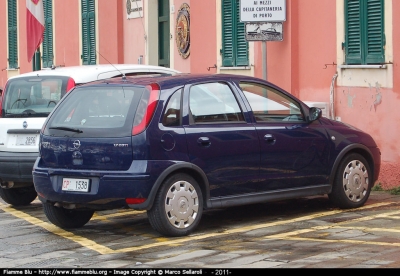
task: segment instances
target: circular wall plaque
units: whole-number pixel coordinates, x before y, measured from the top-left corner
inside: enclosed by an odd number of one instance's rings
[[[186,59],[190,54],[190,9],[188,4],[184,3],[185,4],[182,4],[178,12],[177,18],[176,21],[176,28],[175,30],[176,42],[179,54],[184,58]]]

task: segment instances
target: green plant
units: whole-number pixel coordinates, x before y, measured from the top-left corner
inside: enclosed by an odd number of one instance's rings
[[[400,195],[400,187],[395,187],[397,188],[393,188],[389,190],[389,193],[393,195]]]
[[[381,183],[378,183],[372,187],[371,191],[383,191],[388,192],[393,195],[400,195],[400,187],[398,187],[390,189],[386,189],[386,190],[382,187]]]
[[[381,183],[377,183],[377,184],[373,186],[371,190],[374,191],[384,191],[384,190],[381,185]]]

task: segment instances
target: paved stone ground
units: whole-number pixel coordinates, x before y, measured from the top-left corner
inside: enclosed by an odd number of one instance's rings
[[[206,211],[203,216],[198,230],[189,237],[177,238],[164,238],[152,229],[147,219],[146,213],[129,210],[117,210],[97,213],[85,227],[71,231],[65,231],[50,224],[43,213],[41,203],[36,200],[30,206],[15,208],[0,201],[0,268],[197,268],[389,268],[400,268],[400,196],[391,195],[385,192],[372,192],[367,204],[362,208],[350,210],[341,210],[333,207],[326,197],[314,197],[280,202]]]

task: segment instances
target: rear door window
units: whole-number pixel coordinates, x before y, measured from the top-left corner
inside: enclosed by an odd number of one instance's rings
[[[232,91],[228,85],[224,83],[205,83],[203,84],[195,85],[190,88],[190,110],[193,122],[194,124],[203,123],[239,122],[244,122],[244,117],[237,101]]]

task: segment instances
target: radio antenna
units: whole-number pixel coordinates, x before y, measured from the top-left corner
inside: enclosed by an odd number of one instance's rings
[[[122,76],[122,80],[126,80],[126,75],[120,71],[117,67],[104,57],[100,52],[96,50],[97,53],[104,59],[119,72]]]

